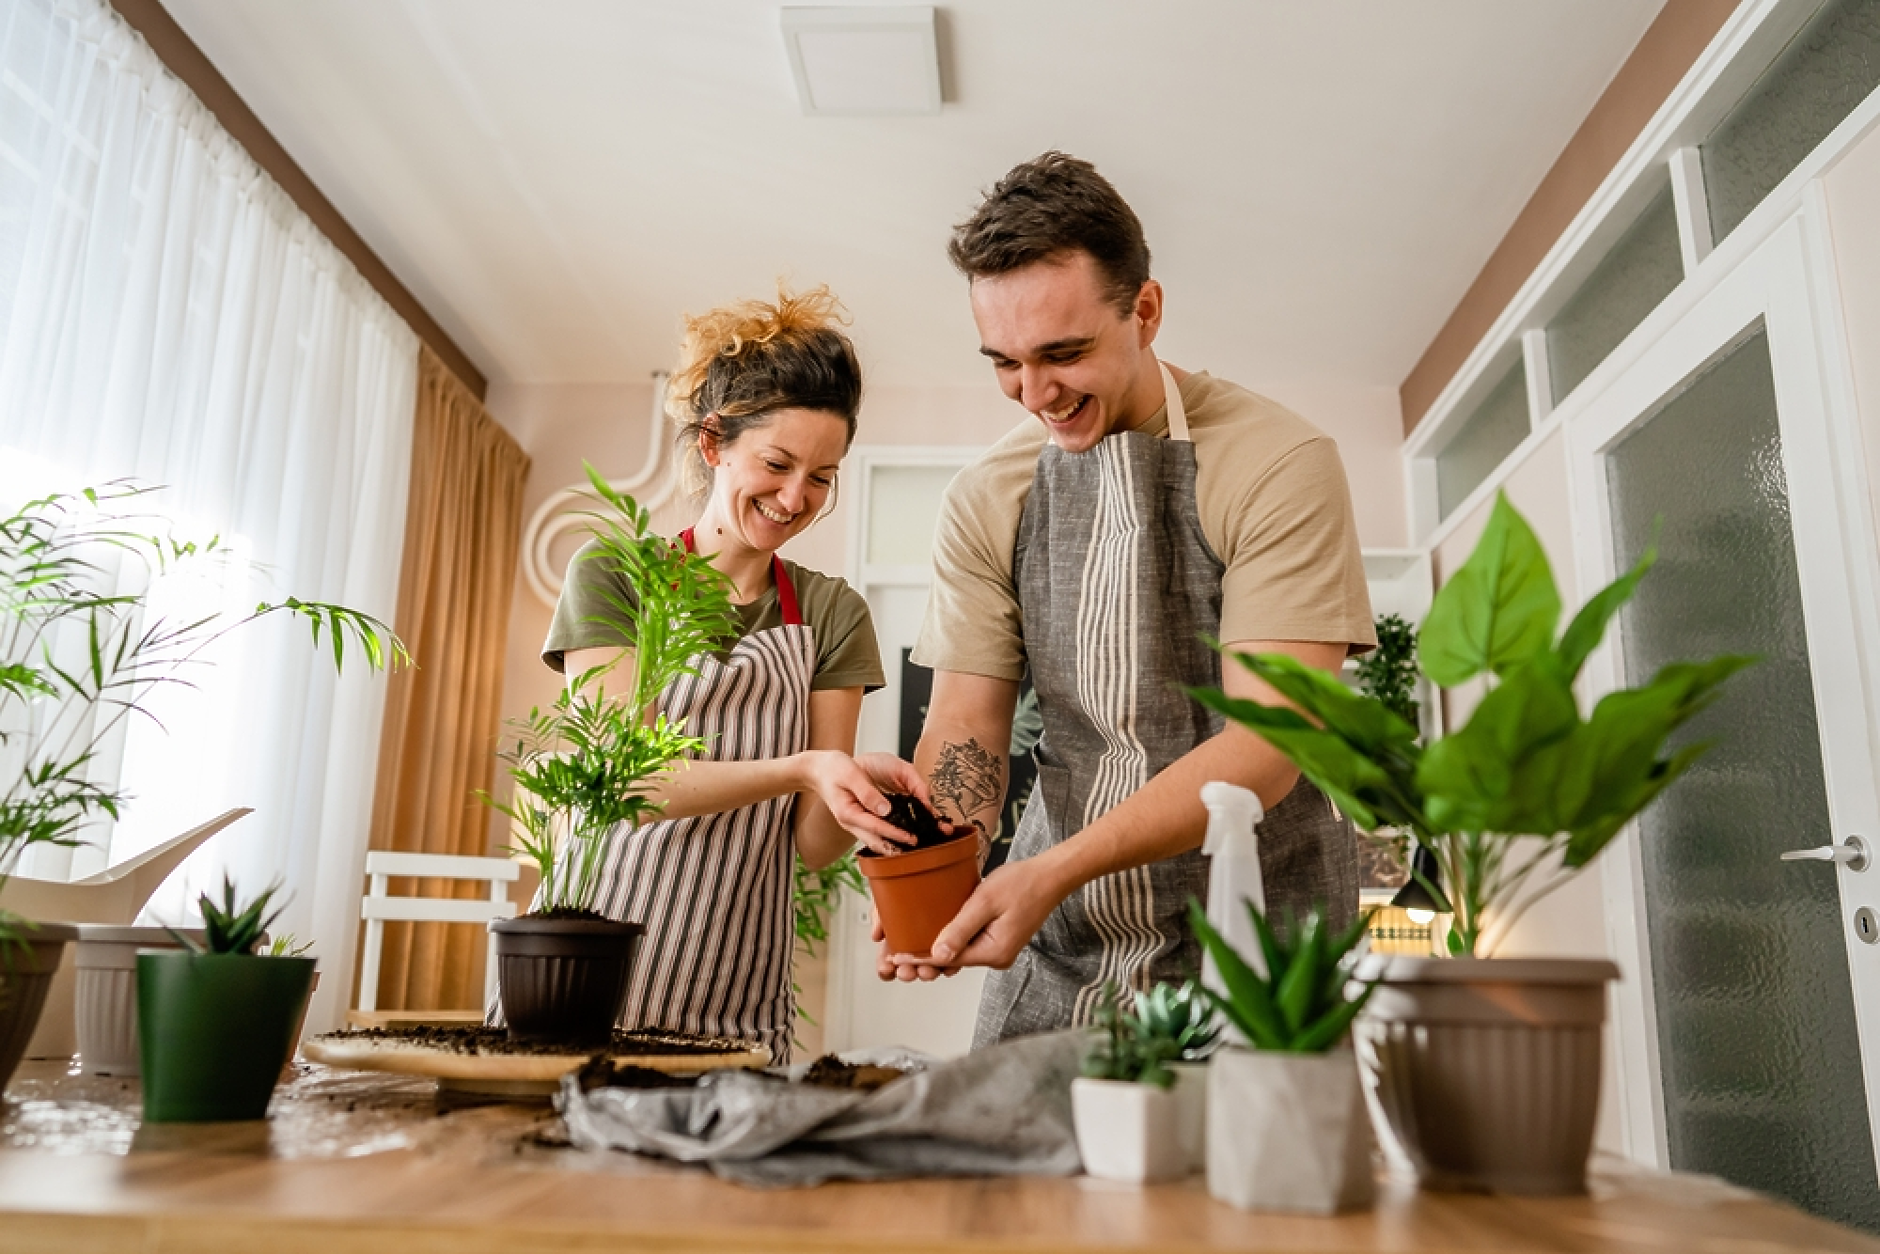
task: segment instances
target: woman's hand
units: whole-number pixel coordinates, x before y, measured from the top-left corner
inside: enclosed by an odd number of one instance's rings
[[[873,753],[853,756],[834,750],[808,750],[804,755],[804,790],[815,793],[838,824],[871,850],[880,854],[894,854],[915,841],[913,836],[884,821],[891,807],[883,792],[910,793],[928,803],[929,796],[925,781],[911,765],[889,754]]]

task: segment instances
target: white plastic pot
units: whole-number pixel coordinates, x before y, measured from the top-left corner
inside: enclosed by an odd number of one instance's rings
[[[138,1076],[140,1072],[136,986],[136,954],[139,949],[175,949],[181,946],[169,930],[163,927],[80,924],[75,952],[75,1007],[76,1035],[81,1068],[86,1073],[113,1076]],[[199,929],[185,933],[200,942],[204,935]]]
[[[1188,1155],[1181,1142],[1179,1103],[1174,1091],[1142,1083],[1079,1077],[1072,1082],[1073,1113],[1078,1145],[1086,1173],[1095,1177],[1134,1184],[1177,1179],[1189,1172]]]
[[[1229,1047],[1214,1055],[1209,1067],[1207,1177],[1211,1196],[1240,1208],[1326,1215],[1370,1205],[1374,1190],[1371,1122],[1366,1109],[1356,1057],[1349,1049],[1322,1054],[1293,1054]]]

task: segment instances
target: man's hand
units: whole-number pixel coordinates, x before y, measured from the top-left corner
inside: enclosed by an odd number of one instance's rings
[[[877,922],[874,936],[883,943],[876,970],[882,980],[927,981],[956,973],[963,965],[1009,968],[1065,894],[1054,885],[1048,860],[1039,858],[1001,866],[986,878],[936,940],[931,955],[890,955]]]

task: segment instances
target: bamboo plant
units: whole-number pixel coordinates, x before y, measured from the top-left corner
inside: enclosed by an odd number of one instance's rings
[[[516,851],[534,864],[542,876],[535,914],[578,917],[592,914],[609,834],[619,825],[637,826],[656,818],[662,806],[648,794],[676,758],[703,752],[708,746],[658,709],[659,696],[673,679],[696,672],[695,659],[735,635],[737,622],[728,580],[705,560],[653,531],[649,512],[587,467],[594,493],[608,509],[588,511],[594,543],[584,559],[620,577],[628,592],[607,591],[600,620],[626,644],[621,661],[594,667],[574,677],[550,706],[508,723],[514,738],[500,752],[516,788],[506,804],[484,794],[482,799],[512,818]]]
[[[102,751],[131,716],[150,717],[147,701],[160,687],[188,683],[193,668],[211,663],[213,646],[231,630],[282,613],[308,622],[316,647],[324,634],[338,670],[354,644],[373,671],[410,664],[406,648],[386,624],[357,610],[293,597],[258,604],[248,615],[209,614],[181,622],[152,612],[148,587],[137,583],[172,571],[228,563],[233,552],[216,537],[201,542],[179,539],[162,518],[139,511],[154,488],[126,480],[31,500],[0,520],[0,776],[0,884],[30,846],[79,846],[88,823],[119,818],[128,797],[103,770]],[[16,938],[31,924],[0,913],[0,938]]]
[[[1722,683],[1755,659],[1735,655],[1667,665],[1641,686],[1613,691],[1583,717],[1574,687],[1586,661],[1657,558],[1652,545],[1632,569],[1594,595],[1560,631],[1562,604],[1547,557],[1530,526],[1501,494],[1474,552],[1438,592],[1419,633],[1418,658],[1422,673],[1443,690],[1481,681],[1487,691],[1462,729],[1428,744],[1419,743],[1417,729],[1382,701],[1352,692],[1334,677],[1281,654],[1235,655],[1235,659],[1298,709],[1233,698],[1214,688],[1190,690],[1197,699],[1269,740],[1362,829],[1394,841],[1405,866],[1415,845],[1433,852],[1441,884],[1416,876],[1453,918],[1448,944],[1453,954],[1488,956],[1522,912],[1588,865],[1634,817],[1705,755],[1709,742],[1673,744],[1673,733],[1718,697]]]

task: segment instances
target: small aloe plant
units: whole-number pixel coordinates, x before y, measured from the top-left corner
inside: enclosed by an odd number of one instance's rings
[[[1167,1089],[1176,1078],[1166,1063],[1202,1057],[1215,1043],[1219,1030],[1213,1006],[1208,1002],[1198,984],[1191,980],[1179,985],[1161,984],[1135,994],[1132,1007],[1126,1008],[1115,986],[1107,984],[1093,1023],[1100,1035],[1084,1060],[1083,1073],[1086,1077],[1144,1083]]]
[[[1248,899],[1246,905],[1263,956],[1266,974],[1262,975],[1215,930],[1198,903],[1190,901],[1190,928],[1217,965],[1226,995],[1205,987],[1202,992],[1255,1049],[1297,1053],[1324,1053],[1343,1039],[1353,1020],[1375,989],[1375,981],[1353,997],[1346,995],[1370,914],[1366,913],[1344,933],[1330,934],[1322,909],[1315,905],[1298,924],[1289,916],[1285,936],[1276,934],[1263,913]]]
[[[264,889],[246,904],[238,903],[236,887],[225,874],[220,905],[206,892],[199,896],[199,907],[203,917],[205,940],[199,943],[186,934],[172,929],[172,935],[183,945],[196,954],[256,954],[268,929],[285,908],[284,904],[269,911],[270,902],[280,890],[279,883]],[[270,950],[271,957],[278,951]]]

